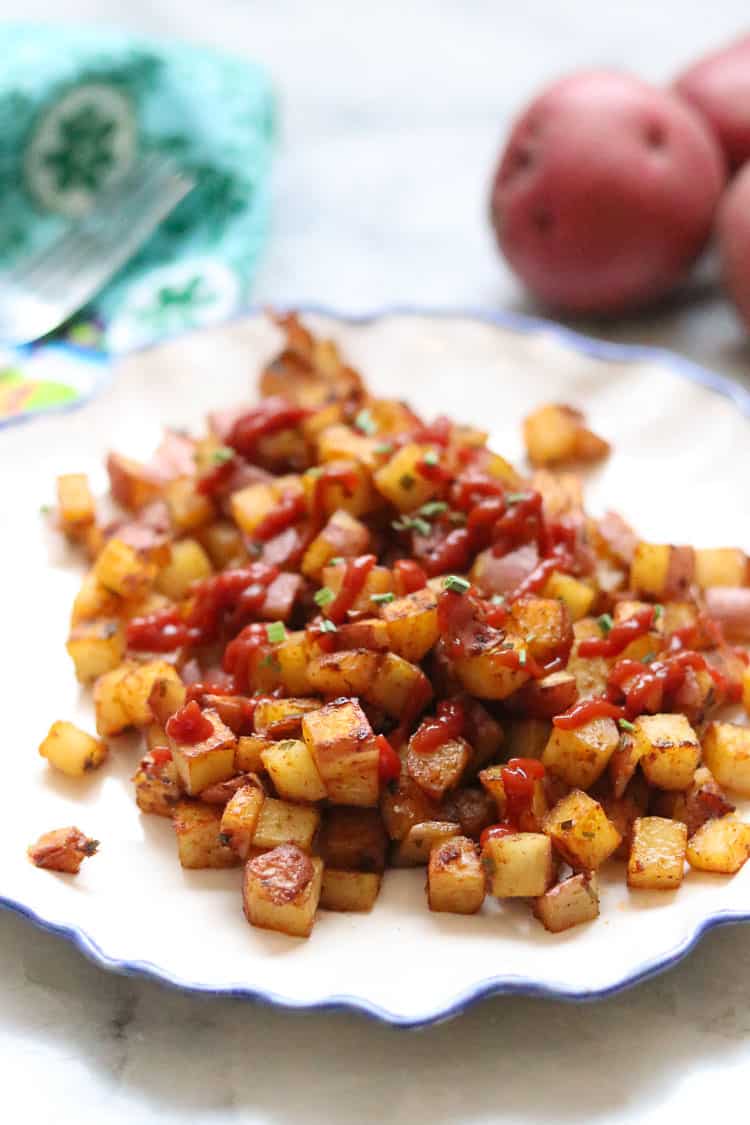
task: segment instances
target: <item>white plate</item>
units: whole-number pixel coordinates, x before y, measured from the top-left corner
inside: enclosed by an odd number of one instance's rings
[[[89,957],[118,972],[150,974],[180,987],[261,998],[293,1007],[352,1006],[406,1027],[444,1018],[491,992],[517,992],[587,999],[619,989],[672,964],[713,924],[750,917],[750,864],[735,878],[689,875],[678,894],[628,893],[621,865],[612,863],[605,875],[601,920],[558,936],[547,935],[522,906],[487,907],[477,918],[430,914],[425,907],[422,871],[390,872],[374,912],[364,916],[321,913],[309,942],[249,928],[241,915],[238,872],[184,872],[177,865],[170,823],[138,813],[128,781],[136,761],[133,745],[122,739],[105,767],[83,783],[54,774],[35,753],[52,720],[66,717],[92,728],[91,702],[77,687],[64,647],[68,613],[81,573],[61,542],[47,530],[38,508],[53,497],[53,476],[62,471],[87,471],[104,490],[103,458],[109,448],[146,456],[158,441],[161,424],[198,425],[206,409],[247,397],[260,364],[278,347],[278,333],[258,315],[132,357],[105,391],[78,411],[37,420],[0,434],[4,544],[4,797],[0,829],[0,903],[73,940]],[[728,383],[668,354],[597,344],[542,323],[394,313],[355,323],[317,314],[311,324],[333,335],[379,393],[408,397],[427,416],[443,412],[490,429],[493,447],[520,458],[519,418],[535,404],[552,399],[584,407],[594,429],[612,440],[616,454],[590,480],[589,505],[595,513],[612,505],[634,521],[645,537],[665,541],[748,546],[750,454],[747,394]],[[25,846],[45,830],[71,823],[103,841],[100,853],[74,878],[38,871],[26,860]]]

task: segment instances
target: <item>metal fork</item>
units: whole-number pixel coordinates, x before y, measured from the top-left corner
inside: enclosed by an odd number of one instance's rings
[[[13,269],[0,276],[0,342],[18,344],[38,339],[55,329],[86,304],[136,251],[165,217],[193,187],[193,181],[178,169],[169,157],[153,154],[140,159],[120,178],[103,189],[91,211],[69,225],[63,234],[47,247],[23,260]]]

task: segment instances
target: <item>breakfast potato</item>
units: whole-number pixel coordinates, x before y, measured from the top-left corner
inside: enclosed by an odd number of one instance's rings
[[[391,864],[396,867],[410,867],[425,866],[428,862],[433,849],[448,840],[461,835],[461,825],[452,821],[429,821],[413,825],[404,838],[393,845],[391,856]]]
[[[301,569],[303,574],[312,579],[317,579],[321,576],[323,569],[333,557],[350,558],[356,557],[367,552],[371,543],[370,531],[361,521],[344,509],[338,508],[330,515],[325,525],[309,545],[302,559]]]
[[[688,841],[686,855],[687,861],[693,869],[723,874],[735,874],[744,864],[750,855],[750,826],[738,820],[733,816],[728,815],[715,819],[711,819],[701,826]]]
[[[627,879],[629,887],[655,890],[674,890],[680,886],[683,878],[687,843],[687,828],[683,823],[656,816],[640,817],[634,822],[630,855],[628,862]]]
[[[243,905],[246,918],[252,925],[298,937],[308,937],[312,930],[321,892],[323,865],[320,859],[310,857],[292,844],[284,844],[247,862],[244,872],[243,889]]]
[[[386,833],[378,810],[357,808],[329,807],[324,813],[319,842],[320,854],[328,868],[380,873],[384,870],[387,841]]]
[[[182,742],[168,733],[168,740],[180,785],[186,794],[193,796],[199,795],[201,791],[233,776],[235,769],[235,751],[237,740],[233,731],[224,724],[214,710],[208,709],[202,712],[203,718],[211,725],[212,733],[196,742]]]
[[[175,700],[179,697],[184,689],[178,673],[174,666],[163,660],[156,659],[139,665],[122,665],[128,670],[117,685],[116,692],[127,719],[127,725],[144,726],[150,723],[154,717],[151,705],[152,693],[157,694],[161,692],[163,698],[170,697]],[[98,680],[95,691],[96,702],[96,690],[102,680]]]
[[[569,614],[564,603],[558,599],[527,596],[516,600],[513,604],[511,612],[517,631],[525,641],[528,653],[534,660],[543,665],[564,654],[566,657],[572,646],[574,637]]]
[[[369,912],[373,907],[380,891],[382,876],[375,873],[345,870],[337,870],[326,866],[324,870],[319,906],[324,909],[341,912]]]
[[[554,880],[554,869],[551,840],[548,836],[541,833],[527,833],[519,832],[496,837],[490,837],[482,848],[481,859],[490,892],[497,898],[524,897],[537,897],[544,894]]]
[[[573,577],[560,571],[553,571],[543,589],[544,598],[558,598],[567,608],[571,621],[575,622],[583,618],[590,612],[596,597],[596,589],[593,584]]]
[[[322,696],[332,697],[345,696],[365,696],[373,682],[380,667],[380,654],[362,649],[357,651],[324,653],[311,659],[307,671],[311,688]]]
[[[533,466],[544,467],[570,461],[594,461],[605,457],[609,452],[609,444],[586,427],[583,414],[572,406],[550,404],[538,408],[523,420],[523,433],[527,455]]]
[[[100,619],[92,621],[82,621],[72,627],[66,646],[68,652],[74,665],[77,679],[82,683],[89,683],[116,667],[122,662],[125,652],[125,635],[122,623],[116,619]]]
[[[151,749],[142,759],[132,779],[135,787],[136,803],[142,812],[169,818],[173,816],[174,810],[182,795],[177,779],[177,775],[171,753],[167,747],[163,745]]]
[[[115,453],[109,453],[106,463],[112,497],[125,508],[131,511],[138,511],[160,496],[166,483],[163,476],[155,470],[134,460]]]
[[[95,738],[69,722],[58,720],[52,724],[47,735],[39,747],[39,754],[43,757],[56,769],[72,777],[79,777],[99,767],[107,756],[108,750],[106,743],[101,739]]]
[[[96,520],[95,502],[91,492],[87,476],[83,474],[65,474],[57,477],[57,512],[62,530],[72,538],[79,538]]]
[[[712,722],[708,727],[703,737],[702,743],[704,763],[719,784],[744,796],[750,796],[750,729],[733,723]]]
[[[731,171],[735,171],[750,159],[750,121],[744,109],[750,102],[750,36],[744,35],[728,45],[710,53],[691,65],[675,80],[674,88],[681,98],[690,104],[703,118],[720,144]]]
[[[689,838],[707,821],[734,812],[735,807],[728,799],[720,786],[707,767],[701,766],[695,772],[691,786],[684,791],[668,791],[657,794],[653,803],[653,812],[657,815],[680,821],[685,824]]]
[[[388,568],[380,566],[374,566],[369,572],[360,591],[352,602],[351,611],[355,614],[368,614],[372,612],[376,604],[373,600],[373,596],[377,597],[381,595],[391,593],[393,589],[393,577],[391,572]],[[322,577],[323,585],[335,595],[340,592],[343,582],[346,569],[344,563],[336,565],[326,565],[323,569]],[[330,602],[323,607],[323,613],[328,617]]]
[[[156,577],[158,568],[156,564],[123,540],[113,537],[108,541],[96,560],[93,570],[97,582],[106,590],[121,597],[132,599],[141,598],[148,593]]]
[[[124,600],[118,595],[106,589],[100,583],[92,569],[84,578],[73,603],[71,614],[71,626],[96,619],[113,619],[118,617],[123,613]]]
[[[222,843],[227,844],[242,861],[247,859],[254,841],[262,808],[265,800],[265,793],[260,786],[251,784],[242,786],[236,790],[224,807],[219,826],[219,836]]]
[[[512,696],[508,697],[506,704],[509,711],[537,718],[550,718],[565,711],[578,699],[577,682],[573,674],[566,670],[551,673],[543,678],[530,680]]]
[[[293,696],[288,698],[259,698],[255,706],[253,716],[253,724],[256,733],[267,738],[297,738],[301,733],[302,715],[320,708],[320,699],[306,696]]]
[[[177,842],[179,862],[184,869],[219,869],[238,866],[241,860],[232,849],[222,840],[221,831],[222,809],[218,806],[209,805],[196,800],[180,800],[175,806],[172,820]]]
[[[321,464],[339,460],[358,461],[371,472],[377,467],[379,458],[376,452],[380,440],[376,437],[369,436],[346,425],[336,424],[323,428],[316,436],[317,459]]]
[[[155,585],[157,590],[173,600],[178,601],[185,597],[193,583],[209,576],[213,573],[213,567],[207,553],[197,540],[186,538],[173,543],[170,562],[161,569],[156,579]]]
[[[314,802],[326,798],[326,789],[321,779],[309,749],[302,740],[285,740],[271,743],[261,752],[261,762],[269,775],[279,796],[285,800],[301,802]]]
[[[381,606],[380,612],[382,619],[386,622],[391,650],[408,661],[419,662],[436,643],[438,639],[437,594],[429,588],[425,588],[392,601]]]
[[[703,588],[718,587],[738,587],[746,584],[748,571],[748,560],[745,552],[737,548],[719,548],[707,549],[695,549],[695,582]]]
[[[434,498],[439,489],[439,483],[420,471],[426,456],[429,458],[440,453],[434,446],[412,442],[404,445],[390,457],[388,461],[374,473],[373,479],[375,486],[379,493],[401,512],[407,513],[415,510]]]
[[[207,553],[215,569],[235,568],[244,565],[248,558],[242,534],[232,521],[225,519],[214,521],[195,530],[195,536]]]
[[[296,697],[308,695],[312,691],[308,673],[308,663],[311,657],[310,645],[304,630],[288,632],[284,640],[274,645],[273,660],[259,663],[254,669],[253,686],[257,691],[272,691],[280,687],[288,694]]]
[[[417,714],[428,706],[433,696],[433,689],[427,677],[418,666],[391,652],[386,652],[380,657],[375,675],[363,694],[366,701],[380,708],[390,716],[397,719],[406,713]]]
[[[492,641],[481,649],[451,658],[451,665],[464,689],[480,699],[503,700],[519,689],[531,678],[525,666],[527,649],[523,638],[506,633],[504,642],[496,644]],[[508,662],[509,652],[515,652],[516,666]]]
[[[532,758],[541,759],[552,732],[552,725],[547,718],[513,718],[505,721],[504,757]]]
[[[181,477],[168,482],[164,488],[164,499],[166,503],[171,523],[175,530],[182,534],[196,532],[212,521],[216,514],[214,506],[209,498],[197,491],[195,479]]]
[[[617,726],[611,718],[604,717],[591,720],[572,730],[552,726],[552,732],[542,755],[542,761],[546,769],[573,787],[587,789],[602,775],[619,744],[619,734]]]
[[[95,682],[93,694],[97,733],[103,737],[120,734],[132,724],[132,720],[123,700],[122,688],[126,679],[136,666],[127,662],[101,676]]]
[[[317,506],[326,517],[340,509],[355,517],[362,517],[378,509],[383,502],[374,487],[371,473],[359,460],[339,459],[328,463],[324,468],[318,465],[303,475],[303,485],[310,510]]]
[[[396,841],[403,840],[414,826],[425,822],[438,820],[440,813],[440,803],[432,799],[407,774],[403,773],[401,778],[383,789],[380,799],[380,810],[384,826],[390,839]]]
[[[410,741],[407,753],[407,770],[412,779],[431,798],[439,801],[448,790],[457,788],[472,760],[472,748],[464,738],[455,738],[447,741],[435,748],[428,751],[419,751],[414,744],[414,740]]]
[[[317,808],[295,804],[288,801],[267,797],[262,803],[252,842],[253,848],[272,849],[284,844],[292,844],[306,852],[310,852],[320,823],[320,813]]]
[[[245,534],[252,537],[255,530],[271,513],[283,498],[298,498],[301,504],[304,498],[304,491],[301,478],[297,475],[291,474],[286,476],[279,477],[270,482],[263,481],[249,484],[231,494],[230,507],[233,520]]]
[[[599,916],[600,908],[598,882],[595,873],[581,872],[565,879],[552,887],[534,900],[533,913],[550,933],[559,933],[578,925],[594,920]]]
[[[596,871],[606,859],[616,851],[621,841],[621,836],[602,808],[601,804],[579,789],[574,789],[551,809],[544,821],[543,830],[551,839],[560,855],[576,870]]]
[[[447,912],[461,914],[474,914],[481,908],[485,895],[485,877],[476,845],[473,840],[459,835],[434,847],[429,856],[427,883],[427,894],[429,909],[436,912]]]
[[[379,750],[369,722],[358,703],[351,699],[338,699],[304,716],[302,725],[303,737],[314,759],[330,800],[334,804],[374,806],[378,803],[379,789]]]
[[[169,718],[184,706],[186,698],[186,688],[179,676],[175,676],[170,668],[170,674],[160,675],[153,679],[147,700],[147,704],[153,720],[163,728]],[[162,739],[161,744],[166,745],[166,739]]]
[[[77,874],[84,859],[94,855],[98,850],[100,842],[88,837],[75,827],[67,827],[46,832],[32,845],[27,848],[27,854],[34,865],[41,868],[71,874]]]
[[[649,783],[664,790],[685,790],[690,784],[701,757],[701,748],[697,736],[684,715],[659,714],[640,716],[634,723],[633,737],[640,765]]]

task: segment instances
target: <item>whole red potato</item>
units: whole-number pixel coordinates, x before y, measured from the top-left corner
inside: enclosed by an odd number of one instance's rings
[[[576,313],[614,313],[640,306],[666,293],[685,275],[709,237],[716,206],[725,181],[724,161],[717,143],[699,116],[675,95],[628,75],[603,70],[575,74],[553,84],[531,103],[514,125],[492,185],[491,212],[498,243],[513,269],[539,300],[560,310]]]
[[[750,163],[735,176],[725,193],[719,208],[716,227],[723,280],[729,295],[734,302],[741,317],[750,329]]]
[[[723,149],[730,168],[734,170],[750,159],[750,35],[707,56],[685,71],[674,83],[675,90],[702,115],[714,133]]]

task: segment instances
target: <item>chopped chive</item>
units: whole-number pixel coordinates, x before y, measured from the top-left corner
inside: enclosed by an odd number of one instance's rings
[[[520,666],[524,666],[527,661],[527,651],[524,647],[519,651],[518,660]]]
[[[41,515],[47,515],[51,513],[53,509],[51,505],[47,504],[42,504],[39,510]]]
[[[377,430],[377,425],[369,410],[363,409],[357,415],[354,423],[355,427],[365,434],[370,435],[374,434]]]
[[[283,642],[287,635],[284,623],[280,621],[275,621],[267,625],[266,630],[269,642],[275,644]]]
[[[393,450],[393,444],[386,442],[377,444],[374,448],[374,452],[377,454],[390,454]]]
[[[333,566],[337,566],[341,564],[345,561],[343,556],[335,556],[328,560],[328,565]]]
[[[419,517],[414,517],[411,521],[412,528],[419,534],[424,537],[429,536],[432,530],[431,526],[429,522]]]
[[[277,671],[280,670],[280,666],[273,654],[269,653],[262,658],[259,666],[265,668],[272,668]]]
[[[470,588],[470,582],[465,578],[455,575],[447,575],[443,582],[444,589],[458,594],[465,594]]]
[[[231,447],[221,446],[212,452],[211,457],[212,460],[216,465],[225,463],[233,459],[235,455],[235,451]]]
[[[325,619],[320,622],[319,626],[320,632],[333,633],[337,632],[337,627],[333,621]]]
[[[424,536],[428,536],[432,529],[430,523],[426,520],[418,516],[413,517],[405,516],[400,519],[392,521],[391,525],[395,531],[406,531],[413,530]]]
[[[647,652],[641,659],[641,663],[649,664],[655,660],[656,656],[655,652]]]
[[[528,499],[528,494],[523,492],[510,492],[505,494],[505,499],[508,504],[516,504]]]
[[[374,603],[379,605],[383,604],[387,604],[391,602],[396,598],[393,592],[384,592],[382,593],[378,593],[371,595],[370,600]]]
[[[612,617],[609,613],[604,613],[598,617],[597,622],[601,631],[605,636],[608,635],[611,630],[614,626],[614,621]]]
[[[307,476],[313,479],[317,479],[321,477],[323,473],[323,468],[320,466],[315,466],[307,470]]]
[[[415,478],[412,474],[408,473],[404,473],[400,478],[399,483],[405,490],[410,490],[415,483]]]
[[[664,611],[664,607],[660,604],[656,604],[654,607],[654,621],[658,621],[663,615]]]
[[[317,605],[322,608],[330,604],[334,600],[335,596],[334,592],[329,587],[325,586],[317,591],[314,596],[314,600]]]
[[[495,594],[490,598],[491,604],[500,606],[505,604],[506,599],[504,595],[499,594]]]
[[[429,518],[442,513],[446,511],[448,507],[447,503],[443,501],[432,501],[423,505],[418,511],[420,515]]]
[[[435,450],[428,450],[424,455],[422,459],[425,464],[433,467],[439,465],[439,456]]]
[[[630,732],[636,729],[635,728],[634,724],[628,720],[621,717],[618,721],[618,725],[620,728],[622,730]]]

